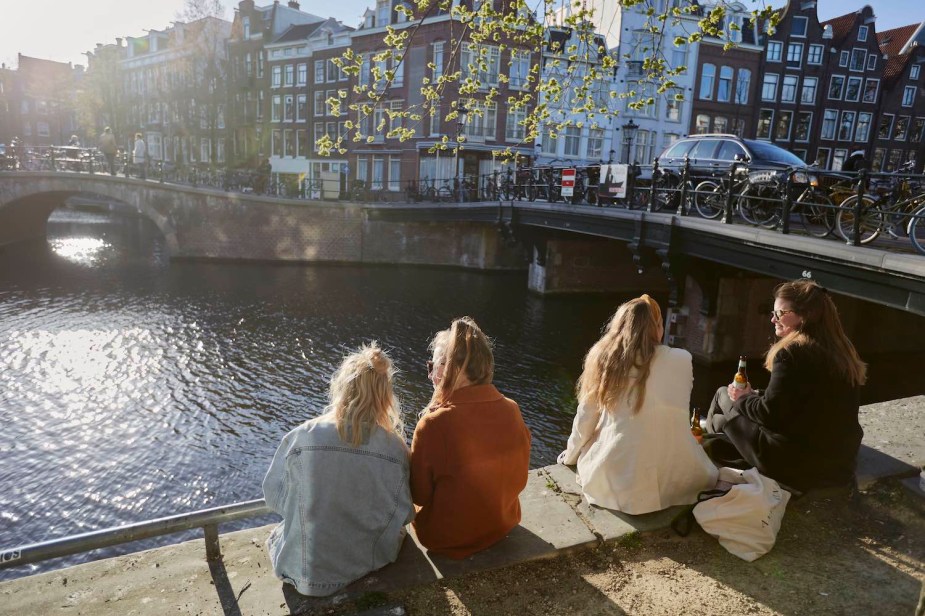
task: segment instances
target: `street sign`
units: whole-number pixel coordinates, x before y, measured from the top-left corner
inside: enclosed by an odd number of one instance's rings
[[[570,169],[563,169],[561,181],[561,195],[564,197],[572,197],[574,191],[576,170],[572,168]]]

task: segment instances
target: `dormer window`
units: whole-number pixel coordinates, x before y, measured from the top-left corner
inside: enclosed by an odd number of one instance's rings
[[[391,8],[391,0],[377,0],[375,20],[375,27],[384,27],[390,23],[389,19]]]
[[[804,16],[796,16],[792,18],[791,25],[791,31],[790,35],[794,37],[806,38],[808,18]]]

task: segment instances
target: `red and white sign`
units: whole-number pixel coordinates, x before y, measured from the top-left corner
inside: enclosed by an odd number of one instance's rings
[[[561,181],[561,195],[564,197],[572,197],[574,190],[576,173],[576,169],[563,169]]]

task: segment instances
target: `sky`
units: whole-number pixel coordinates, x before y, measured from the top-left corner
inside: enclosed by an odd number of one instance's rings
[[[86,65],[84,53],[93,49],[97,43],[113,43],[116,37],[140,36],[148,29],[165,29],[175,19],[186,0],[21,0],[0,0],[4,26],[0,42],[0,62],[15,67],[18,53],[40,58]],[[881,31],[925,20],[925,5],[907,0],[818,0],[818,15],[823,21],[859,8],[869,2],[877,16],[876,30]],[[357,26],[365,9],[374,4],[376,0],[339,0],[333,3],[322,0],[301,0],[301,10],[319,15],[334,17],[349,26]],[[231,20],[238,0],[223,0],[226,19]],[[772,6],[779,7],[785,4],[784,0],[771,0]],[[760,6],[755,0],[742,0],[742,4]],[[272,0],[257,0],[257,6],[269,5]],[[532,5],[536,0],[527,0]]]

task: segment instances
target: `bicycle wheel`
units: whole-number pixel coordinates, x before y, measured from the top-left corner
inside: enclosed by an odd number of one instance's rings
[[[798,213],[804,230],[810,235],[821,238],[827,237],[834,231],[835,223],[835,204],[825,191],[815,190],[806,192],[799,197],[794,208]]]
[[[780,205],[776,202],[778,195],[777,187],[767,185],[749,184],[739,195],[737,199],[737,208],[741,217],[749,224],[769,228],[775,228],[780,218],[779,209]]]
[[[451,202],[453,199],[452,191],[446,186],[441,186],[437,193],[438,200],[442,202]]]
[[[915,249],[921,254],[925,254],[925,207],[921,207],[913,213],[908,226],[908,234],[911,242]]]
[[[500,195],[502,200],[506,201],[510,201],[513,197],[513,193],[512,186],[510,182],[505,181],[501,184],[500,191]]]
[[[865,195],[862,198],[859,225],[859,241],[862,245],[871,242],[879,236],[884,224],[884,215],[872,197]],[[835,222],[835,229],[845,241],[852,242],[854,235],[855,209],[858,199],[858,195],[853,195],[843,201]]]
[[[722,215],[725,207],[725,196],[719,184],[711,180],[704,180],[695,187],[692,197],[695,209],[703,218],[714,219]]]
[[[677,193],[675,191],[674,183],[668,176],[662,176],[655,180],[652,186],[652,190],[654,194],[652,201],[652,211],[658,211],[668,208],[672,208],[676,206]]]

